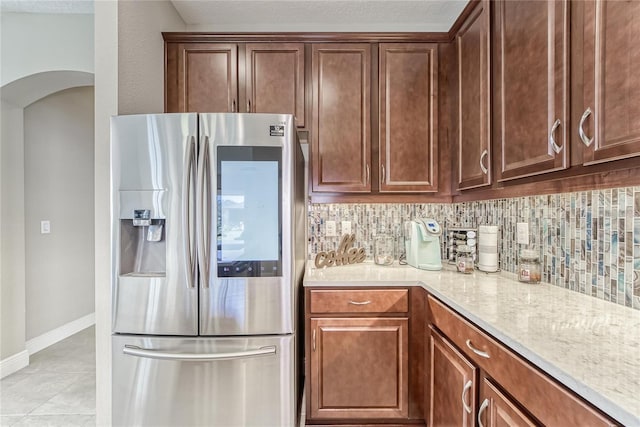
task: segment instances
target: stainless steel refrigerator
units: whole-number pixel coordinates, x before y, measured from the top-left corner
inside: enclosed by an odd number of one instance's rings
[[[305,256],[304,160],[297,138],[293,116],[272,114],[188,114],[120,115],[111,120],[112,296],[113,425],[160,426],[296,426],[300,406],[302,350],[299,303]]]

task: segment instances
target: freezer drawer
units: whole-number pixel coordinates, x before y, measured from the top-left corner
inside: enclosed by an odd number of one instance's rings
[[[113,426],[296,426],[296,403],[294,342],[293,335],[244,338],[240,337],[226,338],[167,338],[114,335],[112,339],[113,349]]]

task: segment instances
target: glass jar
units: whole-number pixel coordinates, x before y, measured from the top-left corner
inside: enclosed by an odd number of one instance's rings
[[[393,264],[394,259],[395,245],[395,239],[389,235],[383,234],[375,237],[374,242],[374,253],[373,255],[375,264],[382,265],[389,265]]]
[[[524,249],[521,253],[517,271],[518,280],[521,282],[530,283],[539,283],[541,280],[541,266],[538,254],[536,250]]]
[[[457,271],[466,274],[471,274],[474,270],[474,263],[472,251],[471,247],[467,245],[457,245],[456,261]]]

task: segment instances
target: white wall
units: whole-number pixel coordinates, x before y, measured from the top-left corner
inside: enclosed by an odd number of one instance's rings
[[[116,2],[102,1],[95,2],[95,202],[95,276],[97,377],[96,420],[98,426],[108,426],[111,422],[111,306],[109,274],[110,265],[109,158],[109,117],[116,114],[163,112],[164,74],[164,53],[161,31],[184,31],[186,27],[169,1],[120,1]]]
[[[160,113],[164,111],[164,42],[161,32],[166,31],[186,31],[186,26],[171,3],[167,1],[120,1],[118,8],[118,114],[149,113]]]
[[[25,218],[26,262],[26,339],[29,340],[94,312],[94,208],[93,204],[94,118],[94,100],[93,87],[78,87],[55,93],[39,100],[24,109]],[[40,223],[43,219],[51,222],[51,234],[40,234]]]
[[[20,78],[45,71],[58,70],[72,70],[93,73],[94,69],[93,54],[94,45],[93,34],[93,15],[75,14],[2,13],[0,17],[1,44],[2,60],[0,64],[0,86],[4,85]]]
[[[1,325],[0,360],[15,355],[25,350],[25,253],[24,228],[24,178],[23,167],[24,163],[23,134],[23,108],[2,101],[0,122],[1,132],[1,158],[0,181],[1,185],[0,196],[1,201],[0,212],[0,257],[1,261],[0,274]]]

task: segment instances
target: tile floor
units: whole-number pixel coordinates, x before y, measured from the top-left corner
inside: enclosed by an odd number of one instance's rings
[[[90,327],[33,355],[30,359],[29,366],[0,380],[0,426],[5,427],[39,426],[60,427],[83,426],[95,426],[95,327]]]

